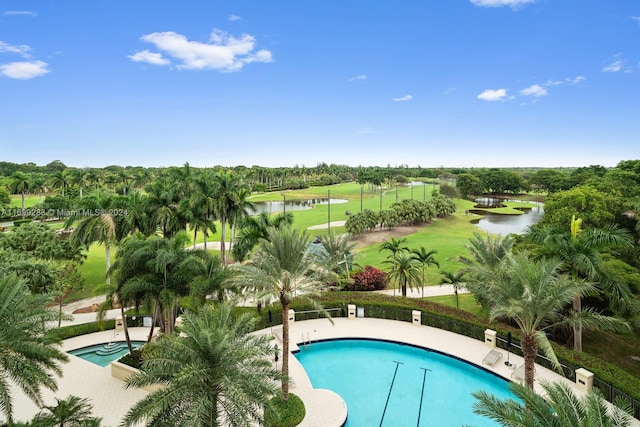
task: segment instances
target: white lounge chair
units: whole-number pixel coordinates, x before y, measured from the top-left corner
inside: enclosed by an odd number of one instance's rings
[[[512,372],[511,376],[512,380],[514,380],[520,383],[524,383],[525,371],[525,367],[524,363],[523,363]]]
[[[493,366],[503,355],[502,353],[494,349],[492,349],[484,358],[482,362],[483,364],[487,364],[491,366]]]

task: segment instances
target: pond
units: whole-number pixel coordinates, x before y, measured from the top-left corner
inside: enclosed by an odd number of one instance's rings
[[[266,212],[271,213],[287,211],[297,211],[311,209],[314,205],[329,204],[336,204],[347,203],[348,199],[320,198],[315,198],[306,200],[278,201],[254,202],[255,210],[249,210],[249,214],[252,215],[258,214],[262,212]]]
[[[537,203],[533,208],[517,208],[524,212],[520,215],[510,215],[498,214],[487,212],[476,212],[484,215],[480,219],[474,222],[478,229],[493,234],[501,235],[505,236],[509,234],[524,234],[530,226],[541,220],[544,213],[543,204]],[[486,198],[475,200],[479,203],[476,207],[490,208],[488,207],[500,207],[504,201],[516,201],[514,200],[504,200]]]

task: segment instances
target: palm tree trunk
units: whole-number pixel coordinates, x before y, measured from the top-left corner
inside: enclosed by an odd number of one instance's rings
[[[130,355],[133,356],[133,353],[134,349],[133,349],[127,325],[126,316],[124,309],[124,307],[121,303],[120,311],[121,309],[121,315],[123,323],[123,328],[125,336],[125,338],[129,351]]]
[[[223,265],[226,265],[226,247],[225,243],[226,239],[226,218],[222,217],[221,220],[221,249],[220,247],[221,253],[221,258]]]
[[[289,395],[289,324],[288,317],[289,303],[283,298],[281,298],[282,314],[282,324],[283,328],[282,339],[283,346],[282,353],[282,385],[283,399],[287,402]]]
[[[574,351],[582,352],[582,323],[579,317],[573,325],[574,345]],[[579,314],[581,311],[581,295],[576,295],[573,300],[573,309],[575,313]]]
[[[525,373],[524,377],[525,381],[525,385],[531,389],[533,389],[534,385],[535,361],[537,354],[537,343],[534,335],[524,334],[521,345],[523,353],[525,369]]]
[[[407,296],[407,280],[406,277],[403,281],[402,286],[402,296],[405,297]]]
[[[154,313],[153,311],[151,326],[147,342],[151,342],[151,340],[153,336],[155,325],[157,321],[158,315],[158,308],[157,303],[154,302]]]
[[[108,242],[105,242],[106,265],[106,270],[108,274],[110,269],[111,264],[110,259],[110,246]],[[110,275],[107,274],[106,279],[106,285],[110,284]]]

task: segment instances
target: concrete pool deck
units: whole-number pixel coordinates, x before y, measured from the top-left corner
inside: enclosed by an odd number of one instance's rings
[[[483,342],[442,330],[425,326],[415,326],[408,322],[366,318],[347,319],[336,318],[333,325],[326,319],[321,319],[293,322],[290,329],[290,350],[295,351],[302,342],[336,338],[369,338],[396,341],[433,349],[468,361],[509,380],[513,370],[502,363],[507,357],[506,351],[499,349],[504,355],[494,366],[483,365],[482,360],[490,350]],[[63,376],[57,380],[59,390],[55,393],[46,391],[42,394],[47,405],[55,403],[54,397],[65,398],[71,394],[89,399],[94,406],[93,416],[103,417],[103,426],[118,426],[126,413],[136,402],[147,395],[146,391],[138,389],[123,389],[124,382],[112,377],[109,366],[103,368],[69,354],[69,362],[63,365]],[[332,391],[313,388],[304,369],[294,356],[290,355],[291,392],[297,395],[305,402],[306,415],[300,427],[340,427],[347,417],[347,409],[342,399]],[[114,330],[80,336],[65,340],[61,349],[65,351],[114,340],[124,340],[123,333],[114,336]],[[17,421],[29,420],[40,410],[20,392],[15,392],[13,398],[15,417]],[[582,395],[571,382],[552,371],[536,365],[536,387],[540,392],[539,380],[544,379],[570,383],[578,395]],[[131,340],[146,340],[150,328],[130,328]],[[276,342],[281,349],[281,325],[256,332],[276,335]],[[509,360],[518,367],[524,362],[521,357],[511,354]],[[635,426],[640,426],[640,421],[636,421]],[[280,369],[281,356],[277,365]]]

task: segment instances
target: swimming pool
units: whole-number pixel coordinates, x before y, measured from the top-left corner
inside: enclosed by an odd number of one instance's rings
[[[326,388],[338,393],[346,402],[348,412],[347,427],[393,426],[436,426],[440,427],[468,425],[479,426],[498,426],[492,420],[476,415],[471,411],[475,400],[471,393],[477,390],[484,390],[500,398],[513,397],[508,388],[508,382],[481,368],[431,350],[393,342],[365,339],[342,339],[316,342],[301,347],[295,355],[305,369],[314,388]]]
[[[129,352],[128,347],[125,341],[115,341],[108,343],[103,343],[85,347],[69,351],[68,353],[103,367],[108,366],[111,362],[120,358]],[[145,344],[145,341],[132,341],[132,345],[134,348],[138,348]]]

